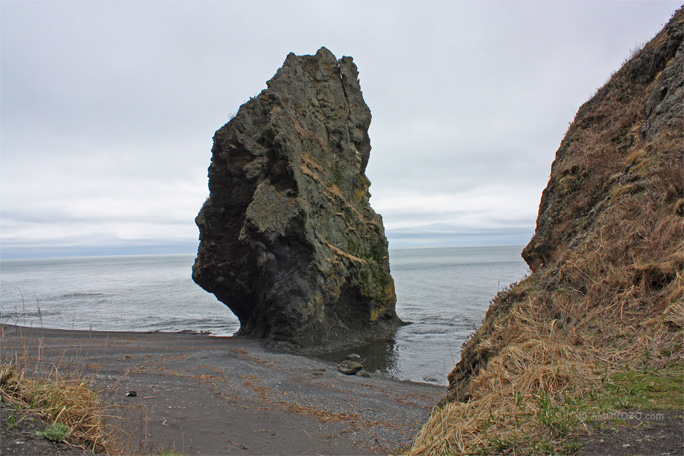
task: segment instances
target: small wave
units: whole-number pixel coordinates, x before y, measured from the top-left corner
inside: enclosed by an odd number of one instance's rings
[[[61,298],[72,299],[77,298],[81,298],[102,297],[106,296],[108,295],[104,293],[100,293],[94,292],[96,293],[82,292],[77,292],[73,293],[69,293],[61,295],[58,299]]]

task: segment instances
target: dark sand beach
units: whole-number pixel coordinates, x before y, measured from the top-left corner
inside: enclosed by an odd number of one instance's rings
[[[388,454],[408,445],[428,416],[432,407],[446,394],[443,387],[419,383],[406,382],[375,376],[368,378],[340,374],[334,364],[306,357],[269,351],[258,340],[177,333],[144,333],[76,331],[0,326],[0,344],[2,361],[6,363],[11,356],[28,353],[45,366],[55,363],[66,369],[79,369],[92,378],[104,401],[112,405],[112,414],[126,418],[122,421],[110,420],[131,435],[127,445],[132,453],[146,453],[161,449],[172,449],[181,454],[219,455],[224,454]],[[129,391],[135,391],[135,397],[125,396]]]

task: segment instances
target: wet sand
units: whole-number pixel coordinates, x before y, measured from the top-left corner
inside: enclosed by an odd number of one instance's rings
[[[92,378],[105,401],[113,406],[113,414],[125,417],[122,427],[131,435],[127,445],[134,453],[173,449],[182,454],[220,455],[225,454],[390,454],[409,444],[427,418],[432,408],[445,395],[445,388],[429,384],[406,382],[375,376],[368,378],[341,375],[334,364],[306,357],[269,351],[258,340],[177,333],[137,333],[52,330],[0,325],[0,356],[5,363],[14,354],[28,353],[45,365],[55,362],[66,369],[79,369]],[[125,395],[135,390],[135,397]]]

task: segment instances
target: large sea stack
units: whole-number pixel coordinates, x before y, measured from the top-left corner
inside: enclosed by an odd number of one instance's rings
[[[291,53],[261,93],[241,106],[236,116],[215,133],[209,176],[210,195],[196,218],[201,240],[193,271],[193,280],[229,307],[241,321],[239,334],[285,342],[298,347],[321,350],[353,345],[369,339],[386,337],[401,323],[395,312],[395,295],[382,219],[370,206],[369,181],[365,174],[371,148],[368,130],[371,120],[371,113],[362,96],[356,67],[350,56],[338,60],[328,49],[322,48],[314,55],[297,56]]]

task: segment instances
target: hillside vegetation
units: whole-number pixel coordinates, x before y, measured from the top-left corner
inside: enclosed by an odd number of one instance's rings
[[[681,408],[681,386],[683,361],[684,291],[684,8],[679,9],[660,33],[637,52],[579,110],[558,149],[547,188],[543,192],[534,237],[522,253],[533,274],[495,297],[481,327],[464,346],[461,359],[449,376],[449,395],[420,433],[409,454],[573,453],[581,447],[574,438],[591,429],[591,415],[605,410],[669,407]],[[627,394],[645,382],[652,387],[643,394]],[[633,402],[632,397],[647,398],[659,396],[660,400]]]

